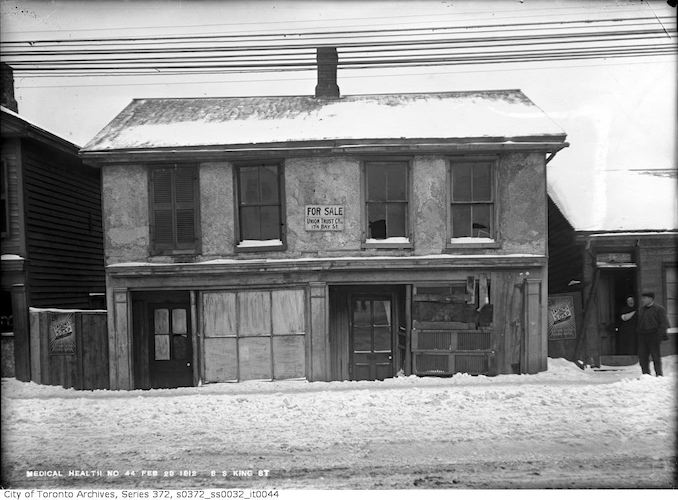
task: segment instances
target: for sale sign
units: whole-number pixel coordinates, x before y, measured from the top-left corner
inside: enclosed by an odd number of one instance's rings
[[[305,227],[306,231],[344,231],[344,205],[305,205]]]

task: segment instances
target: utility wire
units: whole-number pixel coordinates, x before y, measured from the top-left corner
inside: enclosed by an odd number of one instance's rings
[[[357,42],[350,42],[340,47],[340,53],[355,53],[351,49],[362,49],[362,51],[370,51],[377,47],[386,47],[395,48],[439,45],[472,44],[483,44],[501,42],[509,42],[513,43],[521,41],[532,42],[535,46],[550,40],[579,40],[584,41],[592,38],[627,37],[632,40],[645,36],[651,36],[662,37],[663,30],[656,29],[654,30],[638,30],[618,31],[601,33],[597,32],[588,32],[561,34],[527,35],[496,37],[485,37],[442,39],[428,39],[401,41],[395,40],[387,40],[364,44]],[[233,53],[274,52],[288,51],[292,53],[297,50],[307,50],[309,54],[314,47],[305,47],[278,45],[279,46],[241,47],[213,47],[206,49],[191,49],[173,52],[172,53],[225,52]],[[139,50],[123,52],[135,58],[139,54],[148,52]],[[102,56],[102,52],[84,51],[77,55],[97,53]],[[10,52],[5,52],[5,58],[17,57]],[[106,53],[106,55],[113,55],[121,53],[117,51],[113,53]],[[675,28],[671,29],[675,33]]]
[[[491,41],[450,45],[431,44],[431,46],[418,46],[375,48],[366,48],[358,50],[346,51],[342,50],[340,55],[355,59],[374,57],[373,54],[386,53],[383,57],[391,57],[393,53],[401,52],[414,53],[424,51],[432,53],[470,48],[476,48],[489,49],[499,47],[540,47],[548,45],[563,45],[586,42],[597,42],[595,43],[618,41],[634,42],[659,38],[664,38],[663,35],[653,34],[654,35],[636,36],[632,38],[624,36],[604,36],[602,40],[588,40],[574,39],[541,41],[537,43],[530,41],[513,41],[498,43],[488,43]],[[224,54],[216,47],[207,54],[202,54],[203,51],[196,51],[190,55],[180,56],[183,52],[172,53],[169,57],[139,57],[137,53],[128,54],[128,57],[120,58],[108,57],[94,61],[79,58],[63,59],[14,59],[11,63],[13,67],[24,65],[59,65],[86,62],[94,64],[116,62],[159,62],[189,60],[232,60],[242,62],[261,61],[260,57],[250,58],[254,56],[246,52],[235,54]],[[315,60],[315,51],[283,51],[270,55],[272,61],[286,61]]]
[[[209,27],[218,27],[252,25],[270,25],[302,23],[318,23],[317,19],[269,21],[263,22],[258,21],[234,23],[217,23],[182,25],[130,26],[95,28],[53,29],[35,30],[5,31],[6,34],[15,34],[57,32],[70,32],[110,31],[150,29]],[[559,7],[529,8],[529,12],[517,12],[513,10],[492,10],[493,19],[519,18],[523,17],[528,18],[553,16],[553,11],[564,10],[571,10],[571,12],[557,12],[558,15],[577,15],[610,14],[610,9],[600,10],[593,10],[589,7],[573,8],[569,6]],[[487,10],[433,14],[411,14],[392,16],[367,16],[344,18],[324,19],[323,22],[333,22],[358,20],[365,21],[395,19],[405,18],[409,20],[416,18],[428,18],[417,23],[428,23],[432,21],[438,21],[442,18],[451,17],[459,18],[471,14],[484,14],[483,18],[465,18],[469,20],[487,18]],[[632,12],[637,14],[641,13],[638,8],[624,9],[615,8],[614,13]],[[344,25],[344,27],[366,26],[364,25]],[[327,26],[320,29],[336,28],[338,26]],[[495,15],[496,14],[511,14],[508,16]],[[251,33],[255,30],[250,29],[246,31]],[[541,14],[535,14],[535,12],[546,12]],[[268,30],[257,30],[262,33]],[[370,22],[370,26],[376,25]]]
[[[141,53],[157,53],[199,50],[205,51],[225,49],[234,50],[254,50],[276,48],[280,50],[286,50],[315,49],[318,45],[317,40],[315,43],[297,44],[290,48],[280,49],[281,45],[268,46],[256,45],[246,45],[242,46],[222,45],[215,47],[211,44],[203,47],[193,47],[178,45],[174,47],[146,47],[138,46],[133,49],[126,47],[108,48],[104,45],[95,44],[93,49],[91,44],[86,44],[84,48],[67,48],[58,45],[53,49],[39,48],[11,47],[3,49],[6,55],[34,55],[77,54],[90,53],[105,54],[128,53],[132,52]],[[596,31],[590,32],[572,32],[563,34],[562,36],[575,35],[583,36],[589,33],[593,36],[609,36],[618,32],[615,31],[600,31],[601,27],[597,27]],[[532,30],[542,32],[543,28],[530,28],[532,29],[509,30],[496,30],[477,32],[475,34],[502,33],[518,31],[525,36],[524,32]],[[658,34],[666,34],[666,30],[663,26],[661,31],[659,28],[634,31],[648,31]],[[623,27],[657,25],[653,22],[648,23],[634,23],[625,25]],[[449,39],[427,38],[432,44],[436,41],[443,43]],[[335,40],[330,45],[340,45],[343,49],[348,46]],[[562,29],[571,29],[568,27],[553,27],[550,32]],[[480,37],[476,40],[492,39],[494,37]],[[633,34],[632,30],[626,30],[629,35]],[[550,33],[555,38],[559,33]],[[440,33],[436,35],[445,35],[450,33]],[[604,28],[612,28],[616,26],[607,26]],[[410,40],[402,40],[403,44]],[[204,44],[208,42],[199,42]]]
[[[334,36],[349,35],[354,38],[363,35],[373,36],[376,32],[385,35],[401,34],[407,32],[427,32],[457,30],[467,31],[488,28],[529,27],[541,26],[550,27],[559,25],[592,24],[603,22],[618,22],[655,20],[655,17],[642,16],[644,17],[628,17],[600,19],[545,21],[499,24],[484,24],[437,27],[376,29],[360,30],[296,32],[269,33],[257,35],[244,34],[204,35],[145,36],[115,37],[67,39],[17,40],[6,40],[1,43],[6,45],[27,44],[32,46],[50,43],[67,44],[97,43],[112,42],[120,43],[131,42],[137,43],[150,41],[154,43],[170,41],[205,40],[213,41],[217,39],[221,40],[249,38],[262,39],[276,38],[285,40],[294,37],[325,36]],[[662,16],[662,18],[669,20],[672,16]]]

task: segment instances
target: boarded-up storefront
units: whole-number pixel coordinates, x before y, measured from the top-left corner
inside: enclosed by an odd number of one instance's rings
[[[217,382],[268,379],[305,378],[306,299],[304,290],[260,290],[243,292],[202,292],[201,296],[203,336],[202,347],[204,366],[202,371],[205,382]]]

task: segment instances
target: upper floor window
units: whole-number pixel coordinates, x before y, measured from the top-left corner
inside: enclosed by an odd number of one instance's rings
[[[150,184],[151,198],[151,239],[153,251],[158,253],[169,252],[194,252],[198,250],[198,194],[197,169],[193,166],[175,166],[152,167]]]
[[[259,164],[255,165],[243,165],[236,167],[238,202],[238,224],[239,238],[238,248],[263,248],[278,247],[283,246],[284,231],[282,183],[282,167],[277,164]]]
[[[409,163],[405,161],[370,161],[365,164],[367,236],[367,243],[392,243],[396,244],[409,243],[408,199],[409,173]]]
[[[471,242],[475,240],[485,241],[494,240],[495,236],[494,212],[495,208],[494,191],[494,176],[493,163],[489,161],[456,161],[451,164],[450,172],[451,184],[451,204],[450,217],[452,241],[467,241]]]
[[[1,208],[2,211],[0,219],[0,232],[3,237],[9,236],[9,217],[8,194],[8,175],[7,162],[3,159],[0,164],[1,169],[0,172],[0,182],[2,183],[0,196]]]

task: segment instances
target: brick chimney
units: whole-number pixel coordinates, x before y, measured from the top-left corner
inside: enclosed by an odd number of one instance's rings
[[[2,90],[1,105],[15,112],[18,112],[18,105],[14,95],[14,89],[13,70],[9,65],[3,62],[1,65],[1,82]]]
[[[317,50],[317,84],[315,88],[315,98],[336,99],[340,96],[339,88],[337,84],[337,71],[338,57],[336,47],[319,47]]]

